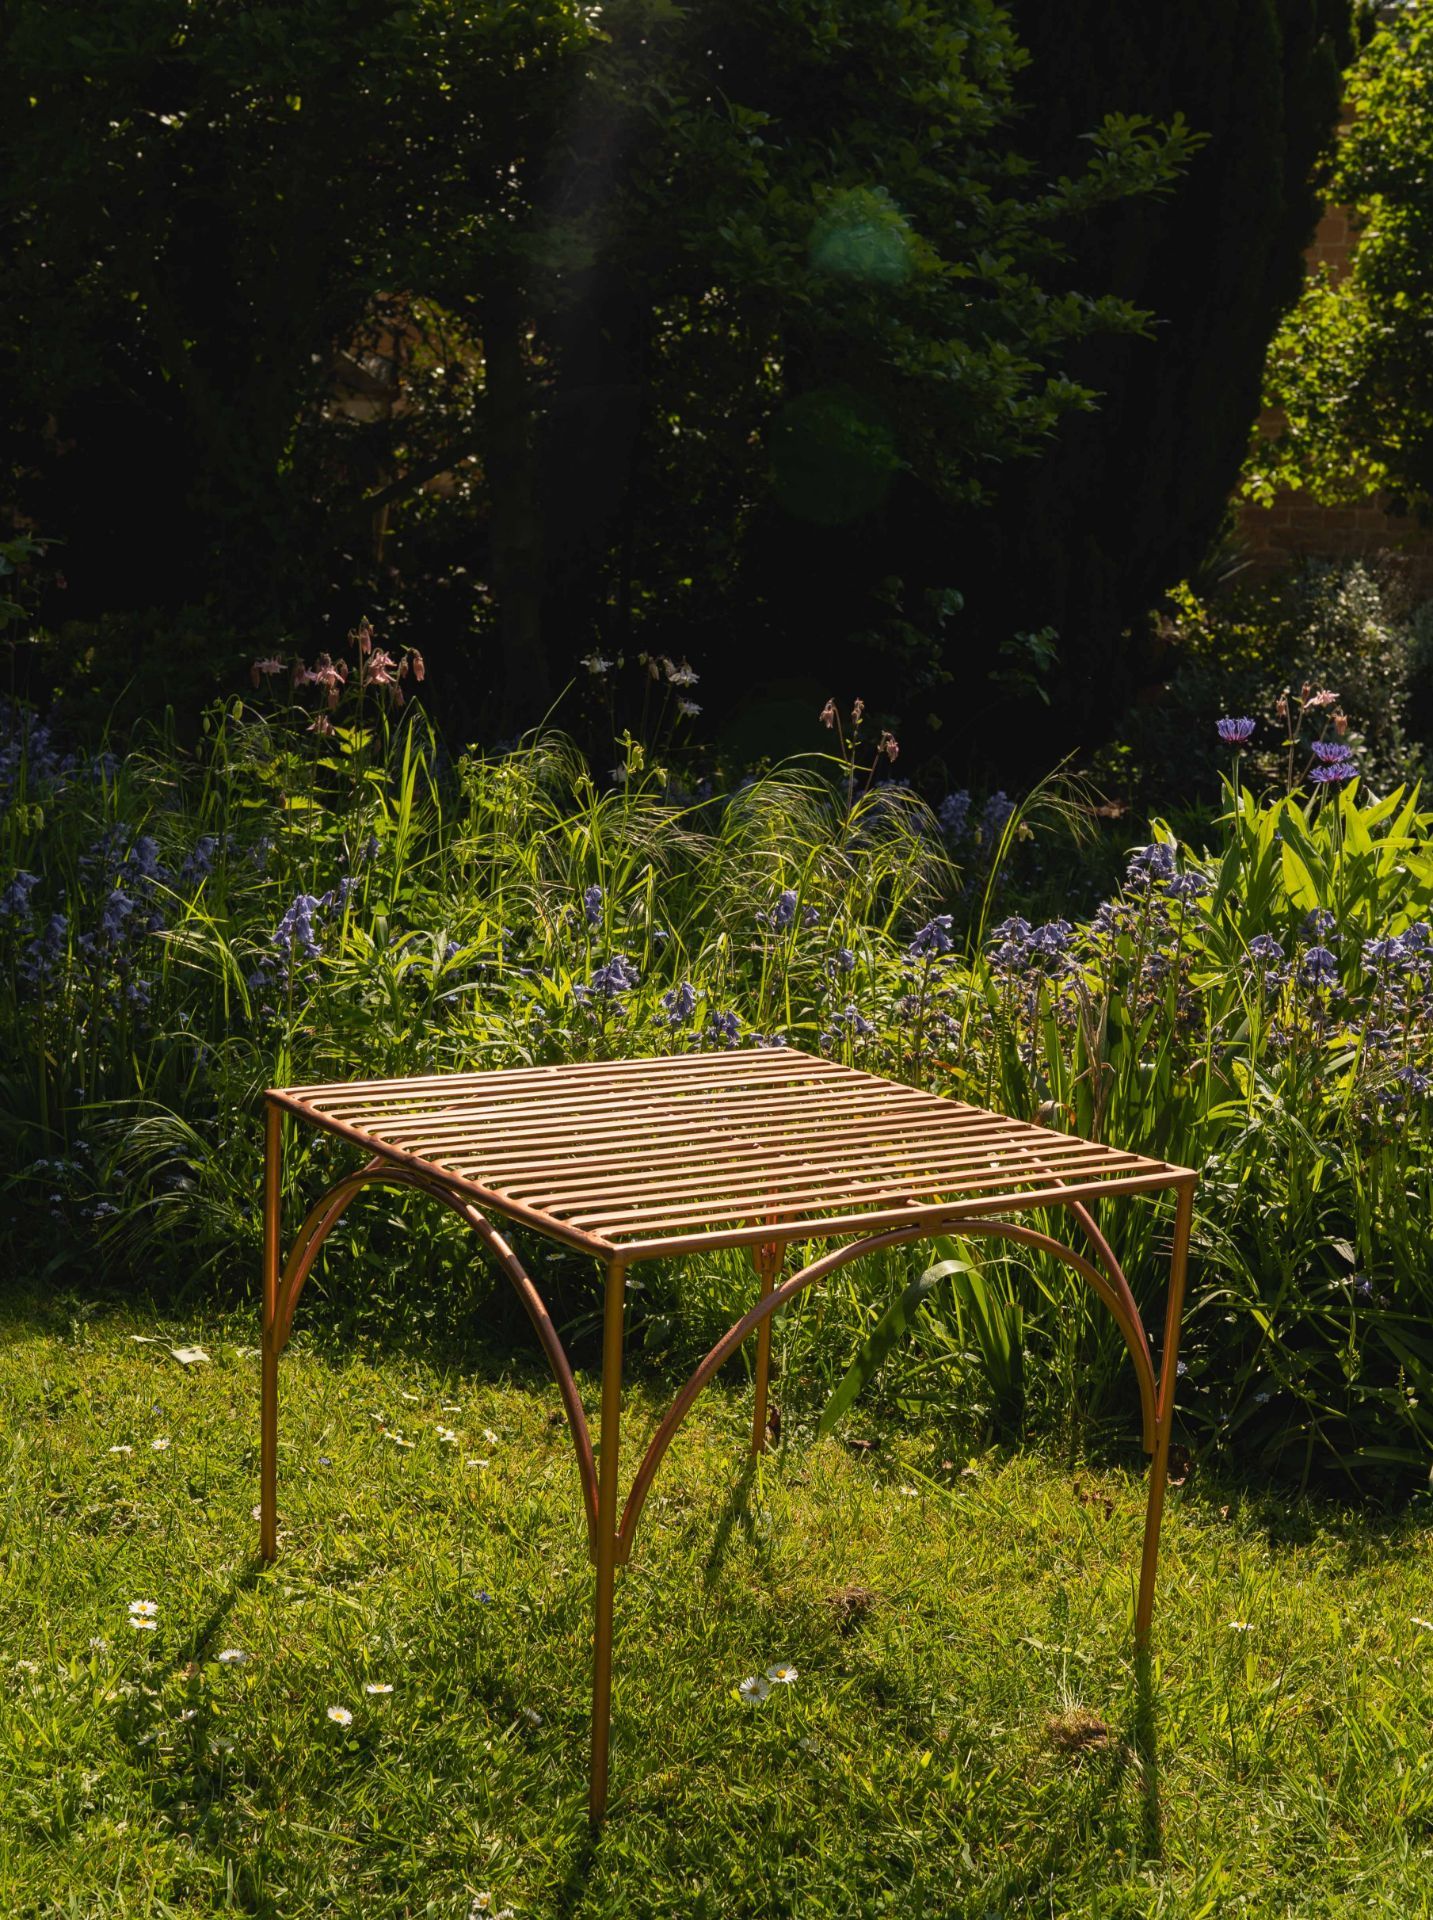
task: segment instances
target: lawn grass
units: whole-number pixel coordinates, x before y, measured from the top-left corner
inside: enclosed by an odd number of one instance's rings
[[[280,1563],[266,1572],[254,1562],[258,1364],[248,1320],[167,1322],[130,1312],[84,1316],[17,1298],[0,1316],[0,1395],[6,1450],[0,1662],[0,1915],[467,1917],[482,1894],[518,1916],[936,1916],[1425,1914],[1433,1900],[1433,1555],[1426,1513],[1387,1523],[1199,1486],[1174,1492],[1167,1520],[1154,1668],[1142,1685],[1129,1640],[1143,1488],[1135,1473],[1069,1468],[1034,1450],[969,1460],[952,1445],[886,1435],[871,1452],[800,1437],[754,1469],[744,1453],[750,1404],[739,1377],[706,1395],[664,1467],[618,1595],[613,1803],[595,1842],[585,1826],[590,1590],[575,1472],[552,1390],[522,1363],[480,1354],[444,1371],[420,1351],[340,1353],[301,1333],[285,1359]],[[783,1659],[800,1677],[747,1707],[735,1687]],[[636,1391],[628,1433],[650,1427],[659,1396]],[[129,1625],[131,1599],[157,1602],[156,1631]],[[169,1347],[195,1340],[211,1360],[183,1368]]]

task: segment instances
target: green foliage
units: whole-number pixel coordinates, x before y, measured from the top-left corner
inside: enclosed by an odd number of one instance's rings
[[[1134,110],[1093,116],[1079,162],[1053,180],[1021,155],[1011,133],[1022,50],[996,0],[693,5],[535,0],[500,7],[362,0],[190,8],[180,0],[135,0],[55,9],[19,0],[0,38],[0,294],[12,323],[0,373],[11,401],[11,437],[0,459],[13,501],[64,540],[75,611],[207,603],[235,636],[311,629],[338,587],[369,574],[401,611],[407,576],[441,577],[448,628],[494,640],[478,671],[527,722],[589,644],[684,647],[736,589],[766,502],[819,525],[872,516],[898,473],[916,476],[946,502],[973,497],[1000,463],[1034,452],[1093,392],[1065,369],[1076,342],[1143,323],[1138,305],[1063,273],[1063,232],[1108,204],[1166,187],[1194,146],[1177,114],[1162,128]]]
[[[1330,189],[1332,200],[1348,208],[1358,236],[1350,270],[1340,277],[1326,267],[1316,274],[1273,342],[1266,375],[1266,402],[1284,416],[1280,434],[1255,440],[1246,483],[1252,497],[1263,501],[1278,487],[1306,489],[1323,502],[1358,500],[1383,493],[1396,508],[1425,514],[1433,505],[1433,364],[1425,318],[1433,287],[1433,9],[1423,0],[1380,11],[1381,24],[1351,76],[1349,97],[1354,117],[1340,145]]]
[[[1164,683],[1159,697],[1130,709],[1115,741],[1095,759],[1091,776],[1140,810],[1180,811],[1216,803],[1227,757],[1214,732],[1222,714],[1254,715],[1260,723],[1245,771],[1252,784],[1285,787],[1288,779],[1288,728],[1276,710],[1281,694],[1297,703],[1301,688],[1333,690],[1366,775],[1383,789],[1409,777],[1423,762],[1422,736],[1433,719],[1433,684],[1430,680],[1430,607],[1412,603],[1396,570],[1373,563],[1309,561],[1272,580],[1202,598],[1186,585],[1175,590],[1160,629]]]
[[[1115,897],[1079,926],[995,920],[1004,858],[1041,811],[1005,815],[986,861],[958,874],[931,814],[910,790],[870,779],[839,715],[844,758],[781,768],[702,801],[630,742],[621,783],[601,790],[569,744],[548,736],[507,754],[445,762],[416,712],[373,707],[393,661],[373,646],[317,715],[231,703],[190,758],[162,737],[124,761],[64,754],[31,715],[8,715],[0,965],[11,1259],[39,1261],[51,1278],[107,1269],[228,1292],[257,1259],[258,1095],[266,1084],[788,1042],[1202,1171],[1182,1413],[1202,1446],[1275,1471],[1418,1472],[1433,1446],[1433,1362],[1422,1226],[1433,1197],[1430,1121],[1433,819],[1410,794],[1305,798],[1310,711],[1289,798],[1227,797],[1207,853],[1162,838],[1138,854]],[[931,1297],[871,1384],[880,1404],[907,1417],[1090,1435],[1129,1428],[1131,1390],[1120,1336],[1076,1279],[1037,1256],[984,1248],[978,1270]],[[335,1281],[332,1307],[351,1325],[403,1309],[458,1326],[476,1298],[464,1241],[428,1208],[358,1209],[341,1242],[368,1278],[358,1296]],[[795,1397],[827,1397],[911,1273],[898,1255],[844,1271],[783,1321],[783,1365]],[[709,1344],[751,1285],[739,1260],[653,1268],[635,1309],[645,1348],[678,1359]],[[1136,1199],[1108,1219],[1145,1314],[1157,1320],[1166,1260],[1164,1213]],[[590,1326],[594,1280],[563,1255],[546,1269],[564,1321]],[[309,1139],[289,1171],[306,1188],[334,1161],[330,1144]]]

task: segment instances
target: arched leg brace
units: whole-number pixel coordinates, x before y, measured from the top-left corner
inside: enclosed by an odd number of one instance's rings
[[[857,1258],[885,1248],[944,1235],[1001,1238],[1042,1250],[1079,1272],[1109,1309],[1121,1330],[1134,1367],[1140,1399],[1146,1451],[1157,1451],[1159,1429],[1153,1365],[1148,1340],[1123,1274],[1115,1263],[1113,1276],[1107,1275],[1074,1251],[1041,1232],[1007,1220],[964,1220],[896,1229],[848,1244],[823,1256],[768,1293],[714,1345],[676,1397],[650,1441],[628,1494],[619,1531],[618,1561],[627,1561],[640,1515],[657,1468],[701,1390],[754,1330],[808,1287]]]
[[[437,1182],[378,1158],[336,1182],[310,1211],[283,1266],[279,1268],[279,1206],[282,1109],[270,1105],[266,1128],[263,1398],[261,1449],[260,1552],[265,1561],[274,1559],[276,1551],[277,1362],[288,1341],[299,1296],[327,1237],[365,1187],[379,1185],[423,1191],[458,1214],[476,1234],[518,1293],[557,1381],[577,1459],[591,1554],[598,1554],[596,1465],[589,1430],[567,1357],[542,1297],[505,1239],[476,1208]]]

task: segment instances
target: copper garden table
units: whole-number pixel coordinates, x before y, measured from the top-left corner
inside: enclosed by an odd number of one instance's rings
[[[326,1237],[361,1189],[374,1184],[418,1189],[452,1208],[473,1228],[518,1291],[559,1384],[577,1457],[596,1581],[590,1813],[600,1820],[607,1792],[615,1568],[627,1561],[652,1477],[701,1388],[754,1331],[757,1336],[753,1452],[764,1447],[771,1317],[801,1290],[867,1252],[947,1232],[998,1237],[1047,1252],[1081,1274],[1116,1318],[1134,1366],[1151,1469],[1136,1616],[1136,1645],[1148,1644],[1173,1407],[1195,1173],[920,1091],[787,1048],[282,1089],[266,1095],[260,1553],[276,1557],[277,1371],[300,1291]],[[746,1248],[763,1290],[753,1307],[712,1349],[678,1395],[648,1444],[617,1518],[625,1271],[638,1262],[724,1247]],[[599,1260],[606,1266],[599,1468],[571,1369],[540,1293],[488,1215],[495,1214]],[[1176,1192],[1172,1260],[1158,1381],[1147,1335],[1124,1274],[1088,1206],[1106,1195],[1163,1189]],[[285,1112],[350,1141],[369,1157],[316,1202],[285,1260],[281,1246],[281,1153]],[[1067,1208],[1089,1244],[1088,1258],[1034,1228],[997,1216],[1032,1209]],[[787,1246],[813,1240],[843,1243],[780,1282]]]

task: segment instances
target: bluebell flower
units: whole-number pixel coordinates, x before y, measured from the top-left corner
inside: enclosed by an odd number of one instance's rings
[[[1256,722],[1252,717],[1222,717],[1216,721],[1216,730],[1221,741],[1226,744],[1241,745],[1247,742],[1252,736],[1255,730]]]
[[[219,843],[217,836],[203,834],[196,842],[193,848],[185,857],[181,864],[178,877],[182,885],[191,885],[206,878],[211,874]]]
[[[596,927],[601,921],[603,912],[604,892],[600,885],[593,884],[586,887],[583,898],[586,919],[589,926]]]
[[[17,870],[15,876],[0,894],[0,920],[28,919],[31,911],[30,896],[39,884],[39,875],[25,870]]]
[[[776,906],[771,910],[770,923],[775,930],[788,930],[795,920],[798,898],[794,890],[787,889],[780,894]]]
[[[1381,937],[1365,941],[1362,950],[1364,964],[1372,973],[1380,974],[1389,966],[1399,962],[1405,957],[1405,948],[1402,940],[1396,937]]]
[[[1325,947],[1316,945],[1308,948],[1302,956],[1299,966],[1300,979],[1304,984],[1317,988],[1331,987],[1338,983],[1338,973],[1336,957]]]
[[[803,926],[809,928],[818,924],[820,920],[820,910],[811,904],[803,908],[802,919]]]
[[[1004,973],[1020,973],[1028,966],[1032,951],[1032,929],[1030,923],[1020,916],[1011,916],[992,930],[991,938],[994,943],[991,955],[991,964],[996,971]]]
[[[972,803],[970,793],[964,789],[947,794],[937,809],[937,819],[944,836],[952,842],[960,841],[967,832]]]
[[[108,896],[101,914],[100,932],[103,943],[110,946],[116,946],[124,940],[130,922],[136,911],[136,904],[133,898],[125,893],[119,886],[115,886]]]
[[[309,958],[319,957],[321,945],[313,927],[313,916],[323,908],[323,902],[320,898],[301,892],[288,907],[272,937],[272,944],[292,955],[296,950]]]
[[[981,813],[978,830],[978,836],[983,846],[992,850],[998,844],[1015,810],[1015,805],[1002,789],[987,798]]]
[[[835,963],[838,970],[842,972],[849,972],[855,969],[857,963],[855,953],[846,947],[838,948],[835,958]]]
[[[19,962],[19,974],[30,986],[43,986],[53,979],[64,956],[67,944],[68,924],[65,914],[56,913],[51,915],[44,932],[30,941],[22,953]]]
[[[876,1031],[875,1024],[863,1015],[854,1003],[848,1003],[842,1013],[833,1017],[833,1026],[845,1026],[854,1037],[867,1037]]]
[[[948,955],[954,948],[952,915],[947,914],[934,917],[915,933],[909,945],[908,954],[913,960]]]
[[[789,1043],[787,1037],[781,1034],[764,1035],[753,1031],[751,1038],[754,1044],[759,1048],[781,1049],[787,1047]]]
[[[710,1016],[706,1030],[707,1039],[721,1043],[727,1046],[734,1046],[738,1041],[740,1034],[740,1023],[736,1012],[716,1012]]]
[[[1332,911],[1326,908],[1320,907],[1308,911],[1301,925],[1301,937],[1312,944],[1326,941],[1333,936],[1336,924],[1336,917]]]
[[[1027,928],[1030,952],[1046,957],[1058,957],[1070,951],[1074,928],[1066,921],[1060,919],[1042,925],[1029,932]]]
[[[574,988],[575,995],[582,1003],[594,998],[612,1005],[619,1005],[621,995],[634,989],[640,984],[640,975],[626,955],[617,952],[593,971],[585,987]]]
[[[1258,968],[1263,969],[1276,965],[1284,959],[1284,950],[1280,943],[1272,936],[1267,934],[1258,934],[1249,941],[1247,951],[1249,960]]]
[[[668,1024],[674,1030],[690,1019],[696,1010],[699,996],[689,981],[683,981],[681,985],[662,995],[661,1004],[668,1017]]]
[[[1188,902],[1202,897],[1211,891],[1210,882],[1202,875],[1196,872],[1173,873],[1164,884],[1164,889],[1169,898]]]
[[[159,880],[163,875],[157,843],[151,835],[139,835],[125,859],[126,876],[133,882],[139,880],[153,882]]]
[[[1166,882],[1173,877],[1176,871],[1174,848],[1165,842],[1155,842],[1137,850],[1132,854],[1127,867],[1127,880],[1133,885],[1148,885],[1151,881]]]

